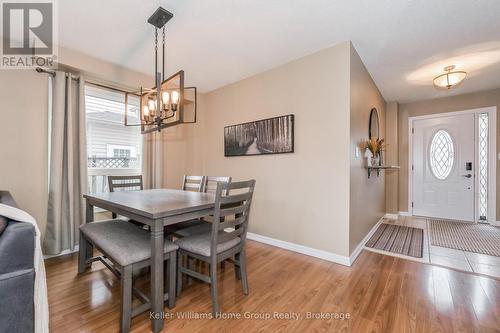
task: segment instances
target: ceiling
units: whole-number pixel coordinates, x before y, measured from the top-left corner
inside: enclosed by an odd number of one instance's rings
[[[172,73],[180,69],[185,69],[187,84],[196,86],[204,93],[347,40],[351,40],[386,100],[404,102],[476,91],[500,87],[500,0],[343,0],[172,0],[156,1],[134,0],[58,0],[59,16],[59,43],[63,46],[146,73],[153,73],[153,28],[145,22],[159,5],[174,13],[174,17],[167,25],[167,72]],[[462,85],[448,92],[435,89],[432,85],[432,78],[440,73],[443,67],[453,64],[470,74]]]

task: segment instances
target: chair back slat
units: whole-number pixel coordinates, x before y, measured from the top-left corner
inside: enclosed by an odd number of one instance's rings
[[[251,196],[253,194],[249,193],[240,193],[242,194],[237,194],[227,195],[220,198],[220,203],[223,204],[227,204],[236,203],[248,200]]]
[[[199,192],[203,192],[204,185],[205,181],[205,176],[184,175],[183,181],[182,190],[187,191]]]
[[[240,225],[245,222],[246,218],[243,216],[244,217],[239,217],[234,219],[221,221],[219,226],[219,230],[223,230],[229,228],[233,228]]]
[[[203,192],[207,193],[211,193],[215,194],[217,189],[217,186],[219,182],[228,183],[230,183],[232,178],[227,176],[206,176],[205,179]]]
[[[232,230],[234,231],[222,233],[218,235],[218,243],[223,243],[227,241],[229,241],[239,236],[244,232],[246,232],[247,231],[243,228],[240,228],[236,229]]]
[[[217,184],[214,218],[212,225],[212,230],[211,249],[212,253],[216,253],[217,245],[224,242],[240,237],[240,246],[244,246],[246,238],[247,228],[252,199],[255,185],[255,180],[249,180],[251,181],[225,183],[221,182]],[[232,193],[233,189],[241,190],[246,192],[233,195],[229,195],[226,193]],[[232,232],[222,232],[227,228],[235,227]],[[225,221],[229,215],[234,215],[234,219]],[[230,208],[226,207],[230,204]]]
[[[108,176],[108,187],[110,192],[114,192],[117,190],[124,191],[143,190],[143,182],[142,175],[132,175],[128,176]]]
[[[231,207],[225,208],[228,206],[224,205],[220,210],[220,216],[223,217],[234,215],[238,215],[244,213],[248,208],[249,204],[247,201],[242,204],[235,205],[231,205]]]

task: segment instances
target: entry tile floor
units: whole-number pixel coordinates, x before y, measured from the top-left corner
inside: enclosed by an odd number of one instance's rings
[[[500,257],[441,247],[430,244],[428,221],[424,218],[400,216],[396,219],[385,219],[383,223],[389,223],[424,229],[423,258],[416,258],[408,256],[395,254],[390,252],[369,248],[365,246],[365,250],[403,258],[411,260],[459,270],[469,272],[485,275],[500,279]]]

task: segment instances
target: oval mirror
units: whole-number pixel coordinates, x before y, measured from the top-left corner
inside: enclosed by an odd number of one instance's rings
[[[378,112],[376,108],[372,108],[370,113],[369,122],[369,138],[379,138],[379,121]]]

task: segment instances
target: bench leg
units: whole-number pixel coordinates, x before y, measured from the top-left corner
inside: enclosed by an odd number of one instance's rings
[[[176,272],[177,260],[177,251],[175,251],[169,254],[168,267],[169,267],[168,272],[168,305],[169,309],[171,309],[175,307],[176,297],[176,280],[177,276]]]
[[[85,238],[81,232],[80,231],[79,240],[79,260],[78,273],[82,273],[85,272],[86,268],[91,266],[92,265],[86,263],[92,254],[93,247],[92,246]]]
[[[182,272],[181,268],[182,268],[183,255],[179,252],[179,253],[177,256],[177,296],[180,296],[182,289],[182,281],[183,275],[182,277]]]
[[[121,310],[120,321],[121,325],[120,332],[124,333],[130,331],[131,322],[132,304],[132,265],[128,265],[130,266],[123,267],[121,277]]]

